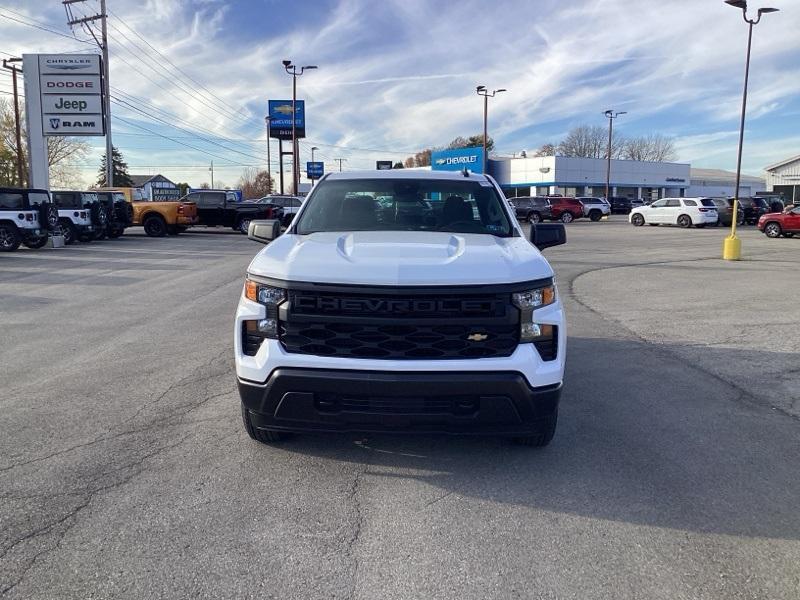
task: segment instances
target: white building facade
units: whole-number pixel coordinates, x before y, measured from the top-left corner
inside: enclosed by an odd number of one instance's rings
[[[767,191],[782,194],[785,201],[794,204],[800,204],[800,155],[799,155],[766,167],[766,187]]]
[[[736,173],[718,169],[692,168],[690,185],[686,195],[692,197],[704,196],[713,197],[734,197],[736,186]],[[765,191],[765,178],[757,177],[742,174],[740,178],[739,197],[753,197],[759,192]]]
[[[605,159],[545,156],[528,158],[494,158],[489,161],[489,170],[509,197],[520,196],[558,194],[569,196],[604,196],[607,164]],[[683,163],[649,162],[622,160],[611,160],[610,196],[651,199],[686,196],[690,185],[690,165]]]

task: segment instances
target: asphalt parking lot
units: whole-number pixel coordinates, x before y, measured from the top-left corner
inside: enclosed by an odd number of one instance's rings
[[[551,446],[538,451],[493,438],[299,436],[272,448],[250,441],[241,425],[231,346],[233,315],[247,264],[260,246],[231,231],[191,231],[176,238],[150,239],[134,228],[118,240],[0,256],[0,381],[0,595],[10,598],[529,598],[798,599],[800,593],[800,338],[797,334],[800,239],[768,239],[750,227],[741,231],[745,260],[735,264],[720,260],[723,233],[720,229],[634,228],[617,215],[607,222],[569,224],[567,245],[548,250],[569,319],[569,353],[559,429]]]

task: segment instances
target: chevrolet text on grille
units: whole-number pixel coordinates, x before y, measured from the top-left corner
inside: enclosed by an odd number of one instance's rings
[[[298,295],[294,297],[294,307],[298,310],[313,310],[355,312],[418,313],[441,313],[445,312],[458,313],[468,313],[492,311],[495,303],[491,301],[477,300],[444,299],[440,300],[426,299],[364,299],[330,298]]]

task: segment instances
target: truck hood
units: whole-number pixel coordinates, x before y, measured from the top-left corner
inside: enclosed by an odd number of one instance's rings
[[[286,234],[272,242],[255,256],[248,269],[251,274],[285,281],[373,285],[468,285],[512,283],[552,277],[553,270],[537,249],[522,237],[502,238],[486,235],[440,232],[325,232],[303,235]]]

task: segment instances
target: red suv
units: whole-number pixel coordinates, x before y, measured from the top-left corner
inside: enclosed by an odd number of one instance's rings
[[[800,233],[800,206],[795,206],[786,210],[782,213],[769,213],[763,215],[759,218],[757,228],[771,238],[776,238],[782,235],[788,238]]]
[[[549,199],[551,206],[551,220],[559,220],[566,224],[584,216],[584,207],[583,203],[575,198],[567,197],[556,197],[550,196]]]

